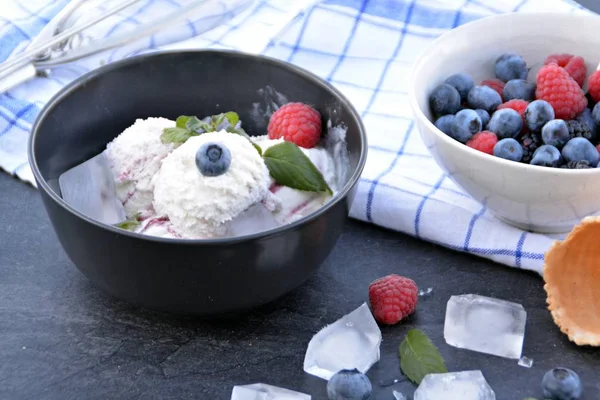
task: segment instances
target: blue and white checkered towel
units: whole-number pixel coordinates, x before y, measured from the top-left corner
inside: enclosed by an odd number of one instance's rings
[[[0,96],[0,167],[26,181],[34,183],[27,161],[26,143],[32,123],[43,104],[61,87],[79,75],[104,63],[150,50],[170,48],[226,48],[266,54],[297,64],[325,78],[345,93],[362,115],[369,138],[369,157],[351,213],[352,217],[402,232],[457,250],[485,257],[507,265],[541,272],[544,252],[553,241],[552,237],[525,232],[500,222],[484,207],[462,192],[440,169],[428,153],[415,129],[407,97],[411,67],[419,52],[439,35],[452,28],[475,19],[504,12],[532,12],[545,11],[588,12],[571,0],[293,0],[257,0],[243,11],[244,0],[222,0],[212,2],[210,16],[191,18],[183,25],[128,47],[111,51],[55,69],[49,78],[39,78]],[[68,0],[4,0],[0,25],[0,61],[6,58],[19,43],[30,40]],[[185,0],[145,0],[93,31],[95,37],[111,35],[138,25],[184,4]],[[207,26],[216,28],[204,33]]]

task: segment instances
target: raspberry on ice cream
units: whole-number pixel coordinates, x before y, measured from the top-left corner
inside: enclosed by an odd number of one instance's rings
[[[154,192],[154,207],[158,215],[168,216],[175,231],[183,237],[198,238],[216,237],[225,234],[226,223],[234,218],[253,205],[264,200],[268,194],[269,180],[269,172],[263,160],[251,143],[243,136],[229,133],[224,131],[206,133],[189,139],[165,158],[157,175]],[[196,166],[196,153],[206,143],[218,143],[226,147],[231,154],[231,162],[226,172],[217,176],[204,176]]]
[[[321,116],[318,111],[308,105],[295,102],[297,103],[287,103],[281,107],[271,116],[268,127],[268,134],[269,138],[274,139],[282,138],[304,148],[314,148],[321,138]]]
[[[175,148],[174,144],[164,144],[161,140],[162,129],[174,126],[175,122],[165,118],[149,118],[145,119],[137,119],[133,125],[126,129],[117,137],[107,145],[106,154],[110,164],[115,180],[117,195],[124,207],[128,217],[132,217],[139,212],[146,213],[151,213],[154,187],[154,177],[160,168],[162,160]]]

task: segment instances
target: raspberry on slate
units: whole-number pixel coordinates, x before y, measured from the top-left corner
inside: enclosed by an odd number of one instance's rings
[[[295,102],[297,103],[289,103],[282,106],[271,116],[267,130],[270,139],[277,139],[282,138],[287,141],[292,142],[301,147],[308,148],[312,148],[317,145],[320,139],[322,129],[321,116],[318,111],[306,104]]]
[[[369,299],[375,319],[379,322],[385,324],[392,325],[397,323],[407,316],[413,313],[418,301],[418,288],[413,280],[394,274],[392,274],[373,281],[369,287]]]
[[[504,82],[499,79],[494,78],[492,79],[483,80],[480,84],[480,85],[485,86],[487,86],[493,89],[502,97],[503,91],[505,86],[505,82]]]
[[[596,103],[600,101],[600,70],[598,71],[594,71],[590,76],[588,80],[588,90],[589,94],[593,99]]]
[[[578,83],[580,87],[583,87],[587,73],[587,68],[584,60],[582,57],[576,56],[569,54],[552,54],[547,57],[545,61],[545,65],[553,63],[565,69],[572,78]]]
[[[483,131],[475,134],[466,144],[466,145],[472,148],[480,151],[487,154],[493,155],[493,151],[495,144],[499,141],[495,133],[490,131]]]
[[[587,105],[587,100],[583,91],[576,81],[562,68],[556,64],[552,63],[542,67],[538,73],[536,95],[537,99],[544,100],[551,104],[555,112],[555,118],[569,120],[580,114]]]

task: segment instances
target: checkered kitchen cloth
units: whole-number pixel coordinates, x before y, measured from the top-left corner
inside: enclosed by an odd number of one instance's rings
[[[461,24],[486,16],[508,12],[533,12],[544,11],[589,12],[570,0],[419,0],[256,0],[247,7],[244,0],[213,1],[208,14],[188,19],[187,23],[139,42],[132,46],[111,51],[55,69],[49,78],[39,78],[0,96],[0,167],[26,181],[34,183],[27,161],[26,145],[31,125],[40,109],[52,94],[74,78],[104,63],[143,52],[168,48],[226,48],[266,54],[294,63],[312,71],[334,84],[350,99],[364,119],[369,139],[369,157],[351,213],[351,217],[403,232],[457,250],[479,255],[510,266],[541,272],[543,254],[554,239],[547,236],[525,232],[507,225],[498,220],[483,206],[461,191],[441,170],[427,152],[414,126],[407,96],[411,67],[419,52],[441,34]],[[18,44],[30,40],[67,1],[63,0],[3,0],[0,23],[0,60],[5,59]],[[93,37],[106,36],[124,31],[181,6],[185,0],[144,0],[93,31]],[[111,0],[101,2],[105,7]]]

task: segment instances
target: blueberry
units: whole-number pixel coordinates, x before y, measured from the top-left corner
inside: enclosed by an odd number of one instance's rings
[[[535,94],[536,86],[535,84],[522,79],[514,79],[507,82],[503,90],[503,95],[505,102],[514,99],[520,99],[530,101],[535,99]]]
[[[505,138],[514,138],[518,136],[522,128],[523,124],[520,114],[515,110],[506,108],[498,110],[493,114],[487,126],[487,130],[494,132],[500,139]]]
[[[576,120],[584,124],[589,128],[592,133],[592,136],[595,137],[596,135],[596,124],[593,119],[591,110],[589,108],[585,108],[582,113],[579,114],[576,118]]]
[[[221,144],[215,143],[205,143],[198,150],[195,157],[196,165],[200,172],[205,176],[213,177],[221,175],[228,171],[231,161],[231,154],[228,148]]]
[[[570,136],[568,127],[565,121],[560,119],[553,119],[545,124],[542,129],[541,135],[544,144],[551,145],[557,147],[561,147],[569,141]]]
[[[453,75],[452,75],[445,80],[445,83],[450,85],[456,88],[460,95],[462,101],[466,101],[469,92],[472,88],[474,86],[474,82],[470,76],[463,73],[458,73]]]
[[[580,161],[585,160],[591,165],[597,165],[600,160],[600,158],[597,148],[588,140],[581,137],[577,137],[568,141],[564,146],[562,150],[562,155],[566,162],[573,161]]]
[[[528,74],[527,65],[522,57],[513,53],[507,53],[502,55],[496,60],[495,69],[496,77],[505,82],[515,79],[526,79]]]
[[[461,108],[461,102],[460,95],[456,88],[448,84],[441,84],[434,89],[430,95],[429,101],[432,112],[438,116],[449,114],[455,114]]]
[[[519,142],[514,139],[510,138],[506,138],[499,141],[494,147],[493,152],[495,156],[509,160],[519,162],[522,158],[523,154],[523,150]]]
[[[488,125],[490,118],[490,114],[485,110],[481,109],[477,109],[474,111],[478,114],[482,121],[482,127],[484,127]]]
[[[596,125],[596,126],[600,126],[600,103],[597,103],[594,107],[592,111],[592,118]]]
[[[368,377],[356,369],[350,370],[344,369],[339,371],[331,377],[327,384],[327,392],[329,400],[367,400],[371,398],[372,392],[372,385]]]
[[[494,112],[499,105],[503,103],[500,95],[493,89],[487,86],[478,85],[480,86],[474,86],[469,92],[467,99],[469,106],[474,109],[482,109],[486,111],[490,114]]]
[[[553,107],[547,102],[543,100],[535,100],[528,105],[525,111],[525,122],[528,129],[534,132],[539,132],[546,123],[551,120],[555,119],[555,113]]]
[[[451,136],[455,139],[465,144],[475,133],[482,131],[482,123],[481,119],[476,111],[469,109],[465,109],[458,112],[455,116],[452,126]]]
[[[578,374],[571,370],[566,368],[555,368],[546,372],[542,380],[542,388],[544,397],[553,400],[576,400],[580,398],[583,390]]]
[[[435,126],[444,133],[451,136],[452,134],[452,127],[455,117],[454,115],[448,114],[450,115],[445,115],[439,118],[435,121]]]
[[[556,147],[549,145],[542,145],[534,152],[530,164],[533,165],[543,166],[550,167],[558,167],[562,162],[562,157],[560,151]]]

